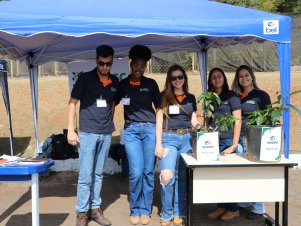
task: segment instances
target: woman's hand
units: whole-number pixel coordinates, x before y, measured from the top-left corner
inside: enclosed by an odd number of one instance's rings
[[[163,152],[163,148],[162,144],[156,144],[155,151],[155,156],[159,158],[160,160],[162,157]]]
[[[225,149],[225,150],[220,154],[225,155],[233,153],[236,149],[237,145],[231,145],[231,146]]]

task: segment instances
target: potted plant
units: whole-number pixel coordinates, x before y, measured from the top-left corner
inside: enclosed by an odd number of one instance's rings
[[[219,160],[220,155],[219,152],[219,133],[215,130],[219,129],[219,131],[225,131],[233,129],[233,125],[236,118],[231,115],[222,116],[218,116],[215,120],[215,128],[210,127],[210,120],[214,120],[214,113],[217,108],[221,105],[221,100],[217,94],[213,92],[206,92],[199,96],[196,100],[197,104],[201,102],[202,109],[203,113],[203,125],[200,129],[191,131],[191,135],[193,143],[193,150],[194,156],[197,160],[202,161],[212,161]]]
[[[281,94],[279,94],[276,101],[271,104],[264,110],[259,110],[248,113],[247,132],[247,158],[252,161],[280,161],[280,154],[282,139],[282,127],[280,119],[282,115],[282,111],[285,110],[291,109],[301,115],[301,111],[291,104],[283,104]],[[301,92],[301,90],[290,93],[290,96],[294,95]]]

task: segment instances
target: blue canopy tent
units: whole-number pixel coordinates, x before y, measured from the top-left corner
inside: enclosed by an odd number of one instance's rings
[[[290,81],[291,21],[290,17],[204,0],[189,0],[185,1],[161,0],[144,1],[132,0],[125,1],[119,0],[102,2],[95,0],[91,0],[86,2],[70,0],[61,1],[57,0],[50,1],[42,0],[13,0],[0,2],[0,54],[8,55],[12,58],[18,60],[24,60],[28,65],[31,84],[36,144],[38,151],[38,133],[37,126],[38,120],[37,109],[38,103],[37,99],[38,91],[37,85],[38,71],[38,65],[54,60],[68,62],[80,59],[95,59],[95,47],[100,44],[109,44],[116,50],[116,57],[126,56],[130,47],[135,44],[141,44],[149,46],[154,53],[182,50],[194,51],[198,53],[203,90],[206,90],[206,79],[207,49],[212,48],[222,47],[239,43],[248,44],[255,42],[273,41],[277,43],[281,85],[281,90],[285,103],[289,103]],[[289,110],[283,113],[284,135],[284,147],[285,157],[289,156],[289,135],[290,119]]]

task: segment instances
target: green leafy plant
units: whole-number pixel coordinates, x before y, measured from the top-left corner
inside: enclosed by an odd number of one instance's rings
[[[213,114],[216,109],[221,105],[221,100],[217,94],[213,92],[208,92],[201,94],[196,100],[196,102],[197,104],[201,102],[202,102],[201,104],[203,112],[204,121],[203,122],[203,129],[201,130],[209,131],[209,120],[213,118]]]
[[[216,128],[211,128],[209,125],[209,120],[213,119],[214,117],[214,112],[221,104],[221,100],[219,96],[216,93],[212,92],[207,92],[202,94],[196,99],[197,104],[201,102],[201,106],[202,106],[204,120],[203,123],[203,128],[200,130],[204,132],[215,131],[218,127],[220,131],[225,131],[232,130],[235,120],[239,119],[234,117],[230,114],[228,114],[224,116],[218,116],[215,120]]]
[[[228,131],[233,129],[234,122],[237,120],[239,120],[239,118],[237,118],[230,114],[226,114],[225,116],[219,116],[215,119],[215,123],[218,127],[220,131]]]
[[[263,125],[274,126],[280,124],[280,120],[282,115],[282,111],[285,110],[291,109],[293,110],[300,115],[301,115],[301,111],[293,105],[291,104],[283,104],[282,100],[282,96],[280,93],[277,97],[277,101],[276,101],[269,105],[266,109],[262,110],[258,110],[248,113],[248,118],[251,120],[246,124],[249,125]],[[294,95],[301,92],[301,90],[291,92],[290,96]]]

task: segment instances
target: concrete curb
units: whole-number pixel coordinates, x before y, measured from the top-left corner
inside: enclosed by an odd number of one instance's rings
[[[78,171],[78,159],[69,159],[65,160],[54,160],[55,162],[54,166],[50,169],[55,172],[72,171]],[[111,174],[120,173],[121,171],[121,165],[117,165],[119,164],[114,160],[112,158],[108,158],[106,164],[104,171],[104,173],[113,175]],[[298,163],[298,166],[295,166],[294,169],[301,169],[301,154],[290,154],[288,158],[294,162]],[[160,171],[160,161],[157,161],[155,169],[156,173]],[[284,158],[284,154],[280,157]]]

